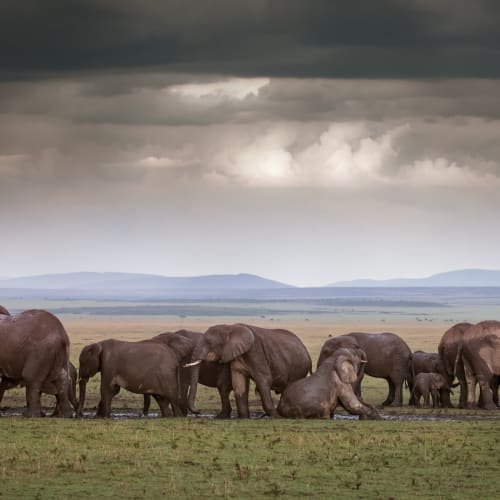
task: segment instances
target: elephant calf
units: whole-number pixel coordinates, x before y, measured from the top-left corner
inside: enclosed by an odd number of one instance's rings
[[[440,396],[439,398],[440,391],[445,390],[451,391],[447,382],[443,375],[436,373],[418,373],[415,378],[415,382],[412,395],[416,407],[420,407],[420,400],[423,395],[424,401],[424,407],[430,407],[430,396],[432,397],[433,407],[437,407],[441,406]]]
[[[314,374],[310,376],[291,383],[284,391],[277,409],[279,414],[284,417],[295,418],[331,418],[336,407],[340,404],[349,412],[366,418],[375,419],[381,418],[375,407],[361,402],[356,395],[352,386],[357,380],[360,366],[364,361],[357,350],[346,348],[339,348],[330,356],[323,361]]]

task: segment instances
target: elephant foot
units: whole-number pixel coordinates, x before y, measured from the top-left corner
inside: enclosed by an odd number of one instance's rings
[[[497,410],[498,408],[493,402],[492,403],[484,404],[482,407],[483,409],[488,410]]]
[[[230,419],[231,417],[231,413],[227,414],[227,413],[220,412],[214,417],[217,419]]]

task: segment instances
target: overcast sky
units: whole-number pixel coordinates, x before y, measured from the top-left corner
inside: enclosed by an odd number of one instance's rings
[[[496,0],[383,0],[367,2],[304,0],[33,1],[1,0],[0,13],[0,277],[75,271],[116,271],[153,273],[174,276],[247,272],[298,285],[320,285],[339,280],[362,278],[420,277],[457,268],[500,268],[500,3]]]

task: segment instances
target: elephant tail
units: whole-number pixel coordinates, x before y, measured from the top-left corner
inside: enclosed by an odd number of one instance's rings
[[[457,368],[460,361],[462,357],[462,345],[459,345],[457,349],[457,353],[455,359],[453,370],[453,377],[454,379],[457,375]]]
[[[405,388],[407,388],[411,390],[412,391],[414,383],[415,377],[415,372],[414,368],[413,357],[411,353],[410,354],[407,367],[407,371],[405,379]]]

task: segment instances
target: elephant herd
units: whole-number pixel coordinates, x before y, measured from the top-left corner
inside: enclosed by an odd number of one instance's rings
[[[474,325],[462,323],[453,326],[442,336],[437,353],[412,352],[402,338],[392,333],[366,333],[356,332],[329,338],[322,346],[314,374],[311,358],[302,341],[292,332],[282,329],[268,329],[240,323],[211,326],[205,333],[182,330],[164,333],[143,341],[131,342],[108,339],[85,346],[79,355],[79,373],[69,360],[69,339],[61,322],[48,311],[32,310],[12,316],[0,305],[0,402],[5,390],[25,385],[27,405],[25,415],[31,417],[41,416],[40,395],[46,393],[56,395],[55,416],[83,415],[88,380],[100,371],[100,397],[96,417],[110,417],[112,400],[122,388],[144,396],[143,414],[148,414],[151,396],[157,402],[162,416],[185,416],[189,412],[198,414],[195,404],[198,384],[218,389],[221,407],[218,417],[229,418],[232,412],[230,394],[233,390],[238,418],[249,418],[249,386],[252,379],[266,415],[293,418],[331,418],[338,405],[361,418],[376,419],[381,417],[376,407],[362,400],[361,383],[365,375],[386,379],[389,393],[382,406],[402,406],[405,382],[410,390],[409,404],[419,406],[421,396],[428,407],[432,396],[432,406],[451,407],[451,387],[460,386],[460,408],[497,408],[500,377],[500,321],[487,321]],[[272,391],[282,396],[276,406],[271,395]],[[77,381],[79,385],[79,399],[75,398]],[[476,385],[481,389],[476,403]]]

